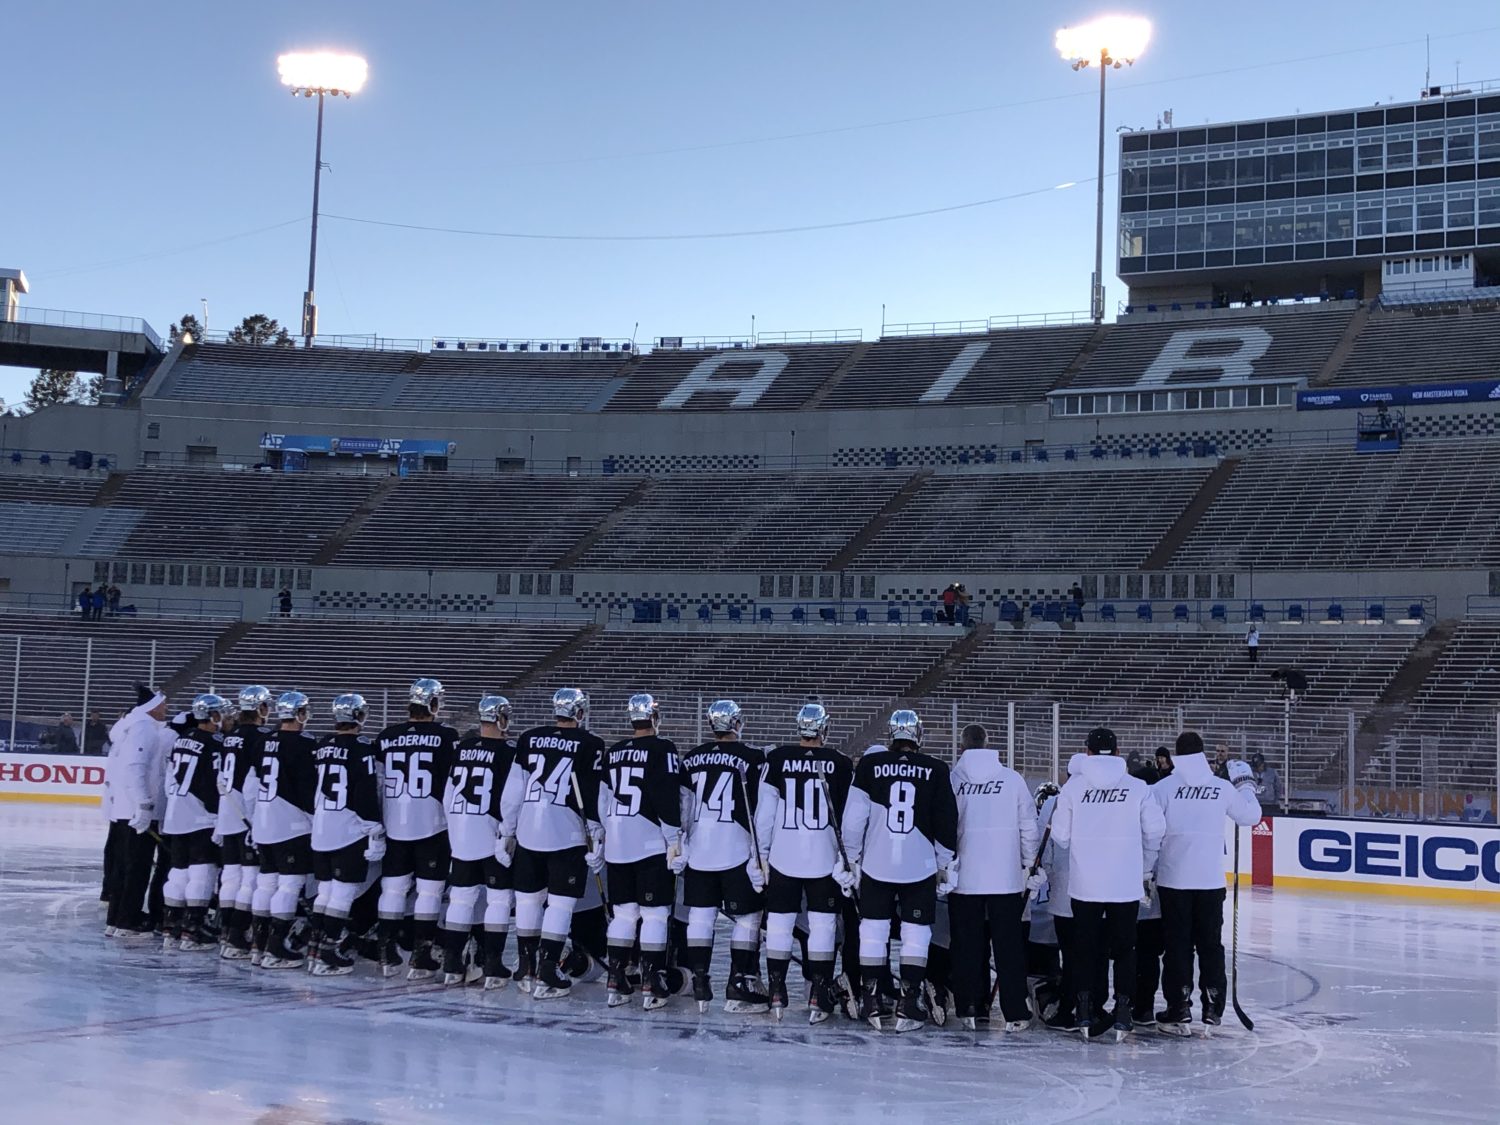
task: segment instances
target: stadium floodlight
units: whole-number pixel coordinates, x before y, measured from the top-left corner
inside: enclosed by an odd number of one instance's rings
[[[1104,310],[1103,253],[1106,76],[1109,69],[1130,65],[1144,52],[1151,34],[1151,23],[1143,17],[1107,15],[1077,27],[1059,29],[1056,33],[1055,44],[1060,54],[1076,72],[1094,64],[1099,70],[1099,117],[1095,263],[1091,286],[1091,312],[1094,323],[1102,323]]]
[[[307,289],[304,295],[301,330],[305,347],[311,347],[317,331],[317,313],[315,301],[315,284],[320,178],[322,167],[321,153],[325,95],[348,97],[362,89],[367,79],[368,68],[366,60],[359,56],[328,51],[286,53],[278,56],[277,63],[280,80],[294,96],[318,97],[312,215]]]

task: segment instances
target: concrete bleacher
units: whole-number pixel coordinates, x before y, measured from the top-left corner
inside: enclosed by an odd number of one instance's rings
[[[1040,401],[1057,383],[1094,331],[1092,326],[1025,328],[962,336],[888,338],[877,342],[841,379],[820,405],[829,409],[915,406],[956,360],[971,368],[954,389],[939,400],[945,405],[964,406],[1017,404]]]
[[[1053,470],[1037,472],[931,477],[856,556],[855,566],[887,571],[976,570],[1083,570],[1139,566],[1174,522],[1209,475],[1209,468],[1175,466],[1156,470]]]
[[[756,374],[768,360],[778,362],[784,356],[787,365],[753,407],[757,409],[796,409],[802,406],[853,353],[856,343],[831,344],[797,344],[780,347],[737,350],[657,350],[639,358],[623,387],[614,394],[604,409],[609,412],[658,410],[662,400],[701,364],[722,361],[714,373],[714,379],[742,379]],[[724,410],[738,393],[738,389],[701,391],[687,400],[679,409],[697,411]]]
[[[1461,443],[1409,444],[1397,453],[1363,454],[1344,449],[1267,452],[1248,456],[1172,557],[1173,567],[1256,568],[1351,570],[1500,565],[1500,441],[1470,441]]]
[[[513,352],[436,351],[424,354],[398,386],[393,405],[400,409],[554,412],[581,411],[597,408],[619,384],[620,376],[629,359],[628,353],[582,352],[555,353]]]
[[[339,406],[370,406],[379,402],[411,358],[406,352],[317,347],[310,349],[216,343],[188,345],[168,374],[156,397],[194,401],[219,401],[262,405]]]
[[[1256,314],[1228,311],[1218,316],[1137,324],[1127,321],[1113,325],[1079,372],[1068,383],[1069,388],[1120,387],[1134,385],[1178,332],[1231,333],[1248,328],[1264,329],[1271,337],[1270,347],[1252,364],[1255,379],[1311,378],[1317,375],[1335,350],[1354,313],[1352,309],[1308,307]],[[1217,379],[1221,371],[1214,359],[1239,352],[1243,342],[1230,336],[1196,341],[1165,385]],[[1203,360],[1205,367],[1196,370],[1187,365],[1194,360]]]
[[[622,478],[513,477],[485,478],[447,477],[440,474],[402,479],[335,555],[333,565],[377,567],[434,566],[469,569],[501,569],[509,567],[547,567],[553,565],[630,494],[638,482]]]
[[[1373,313],[1354,344],[1353,350],[1331,381],[1333,385],[1374,387],[1405,384],[1500,379],[1500,310],[1456,306],[1439,313],[1384,309]]]
[[[11,476],[0,476],[0,502],[42,504],[54,506],[87,506],[92,503],[101,485],[101,478],[55,478],[26,474]]]
[[[746,474],[678,475],[654,480],[607,534],[589,547],[576,564],[579,569],[740,571],[777,568],[822,569],[871,520],[910,478],[905,474],[760,472]]]

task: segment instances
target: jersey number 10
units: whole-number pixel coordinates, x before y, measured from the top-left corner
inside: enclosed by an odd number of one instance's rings
[[[818,778],[800,779],[800,802],[799,797],[799,779],[794,777],[783,778],[783,828],[790,830],[801,828],[812,830],[821,830],[829,826],[829,810],[827,806],[825,784]]]

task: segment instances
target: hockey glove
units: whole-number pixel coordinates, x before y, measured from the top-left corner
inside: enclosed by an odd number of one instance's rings
[[[365,859],[372,862],[382,860],[386,852],[386,835],[382,826],[373,826],[367,830],[367,844],[364,854]]]
[[[858,883],[860,875],[858,862],[846,862],[842,855],[835,857],[832,875],[845,897],[852,897],[854,889]]]
[[[938,897],[944,898],[957,887],[959,878],[959,862],[956,858],[951,861],[949,865],[938,873],[938,880],[936,890]]]
[[[1228,778],[1237,787],[1246,782],[1254,784],[1253,770],[1249,763],[1239,760],[1231,760],[1228,764],[1227,770]]]
[[[1143,892],[1140,902],[1143,905],[1149,905],[1155,895],[1156,889],[1156,882],[1153,875],[1147,874],[1143,880]]]
[[[129,821],[129,826],[136,834],[144,834],[149,828],[153,819],[153,809],[151,804],[142,804]]]
[[[767,879],[767,868],[759,856],[752,856],[746,865],[746,871],[753,890],[758,894],[764,891]]]
[[[1043,870],[1039,869],[1035,873],[1030,875],[1026,880],[1025,887],[1033,896],[1039,896],[1042,892],[1043,888],[1047,885],[1047,876]]]
[[[213,846],[217,848],[222,846],[223,842],[223,836],[216,831],[211,836],[211,842]]]
[[[511,866],[517,839],[513,836],[498,836],[494,853],[495,859],[502,867],[507,868]]]
[[[688,866],[688,854],[684,842],[678,841],[667,850],[667,860],[669,868],[674,875],[681,875]]]
[[[216,788],[220,797],[227,796],[232,790],[232,786],[231,779],[223,774],[219,774],[216,780]]]

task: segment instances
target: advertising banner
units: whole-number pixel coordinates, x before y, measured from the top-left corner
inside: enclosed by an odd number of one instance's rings
[[[1500,403],[1500,381],[1486,381],[1370,388],[1329,387],[1297,392],[1297,410],[1346,409],[1367,408],[1383,402],[1389,405],[1403,405]]]
[[[0,801],[18,800],[99,805],[103,797],[105,777],[105,759],[91,756],[0,753]]]

